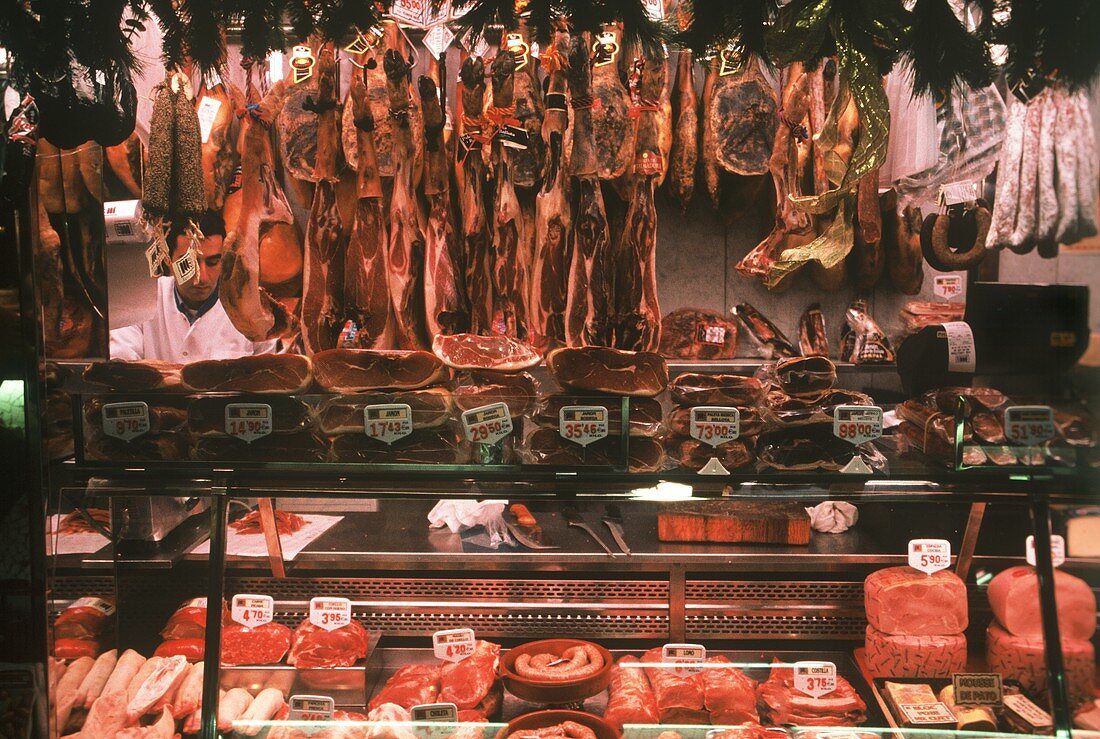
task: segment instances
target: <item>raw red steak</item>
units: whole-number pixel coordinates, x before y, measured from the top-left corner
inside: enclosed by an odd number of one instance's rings
[[[221,661],[223,665],[252,665],[275,664],[280,662],[290,646],[291,632],[286,626],[273,622],[255,628],[244,626],[235,622],[226,621],[222,627]]]
[[[718,666],[705,669],[699,673],[704,695],[704,705],[710,713],[711,724],[724,725],[750,723],[759,723],[759,718],[756,707],[756,682],[735,666],[724,656],[709,657],[707,662]]]
[[[488,696],[495,682],[499,661],[500,645],[478,639],[474,654],[459,662],[443,665],[440,678],[441,684],[438,701],[454,703],[460,710],[475,708]]]
[[[295,631],[287,662],[299,668],[317,668],[350,667],[367,655],[369,639],[366,629],[357,621],[353,619],[348,625],[328,631],[311,623],[308,618],[300,623]]]
[[[885,634],[916,636],[960,634],[967,628],[968,622],[966,585],[957,576],[944,569],[930,576],[906,566],[878,569],[866,578],[864,587],[865,609],[868,620],[872,627]]]
[[[668,667],[646,666],[645,672],[653,689],[662,723],[706,723],[709,717],[704,706],[704,695],[701,682],[696,675],[678,675]],[[649,650],[643,656],[643,662],[657,664],[663,661],[661,648],[657,647]]]
[[[757,692],[759,701],[763,704],[764,716],[770,723],[818,726],[853,726],[866,722],[866,706],[849,682],[837,675],[837,689],[819,699],[794,690],[793,669],[789,666],[785,666],[775,661],[767,681],[759,685]]]
[[[866,630],[866,662],[869,670],[874,677],[949,677],[956,672],[965,672],[967,659],[967,643],[964,634],[917,636],[907,636],[886,634],[869,625]]]
[[[438,695],[441,669],[437,664],[413,664],[401,667],[385,684],[381,690],[371,699],[368,707],[372,710],[386,703],[395,704],[408,710],[415,705],[435,703]]]
[[[434,338],[432,348],[435,355],[445,364],[455,369],[466,370],[494,370],[500,372],[517,372],[535,365],[542,361],[539,355],[530,345],[502,335],[484,336],[467,333],[449,335],[438,335]]]

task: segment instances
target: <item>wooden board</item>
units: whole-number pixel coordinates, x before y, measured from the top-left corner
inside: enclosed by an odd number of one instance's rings
[[[694,501],[670,504],[658,513],[658,537],[660,541],[675,542],[743,543],[763,543],[807,545],[810,537],[810,519],[804,508],[797,503],[778,502],[728,501]]]

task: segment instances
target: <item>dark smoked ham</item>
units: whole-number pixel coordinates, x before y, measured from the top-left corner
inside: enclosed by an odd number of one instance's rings
[[[461,163],[460,211],[462,216],[462,255],[465,289],[470,305],[470,330],[475,333],[486,334],[492,332],[493,293],[490,272],[490,258],[492,246],[492,233],[486,209],[488,172],[483,152],[483,137],[488,124],[482,115],[485,91],[484,64],[480,57],[468,57],[463,63],[460,71],[462,118],[462,139],[456,149],[467,152]]]
[[[593,101],[591,116],[597,162],[597,173],[600,180],[614,180],[626,173],[633,159],[634,141],[629,96],[620,79],[616,62],[622,49],[622,33],[617,27],[607,26],[593,46],[594,56],[591,75],[591,94]]]
[[[313,68],[313,74],[305,81],[299,83],[289,82],[282,106],[275,120],[281,161],[288,174],[297,180],[316,181],[316,162],[319,140],[319,118],[311,108],[319,95],[322,61],[318,58]],[[325,53],[320,49],[315,49],[310,52],[322,58]]]
[[[83,374],[83,379],[88,382],[105,386],[111,390],[128,391],[167,390],[179,388],[181,365],[157,360],[138,360],[132,361],[114,360],[106,362],[95,362],[88,365]]]
[[[413,430],[438,427],[452,418],[454,403],[451,391],[443,387],[432,387],[424,389],[406,391],[374,392],[330,397],[323,402],[317,411],[317,421],[321,432],[327,435],[350,433],[364,433],[364,409],[366,405],[389,404],[405,404],[411,407]]]
[[[238,130],[235,112],[243,102],[240,91],[225,80],[210,87],[203,86],[196,97],[196,110],[202,110],[204,97],[217,102],[218,106],[201,147],[203,179],[207,208],[219,212],[225,203],[226,190],[239,161],[236,149],[236,136]],[[108,148],[107,157],[110,163],[111,153]],[[204,130],[200,125],[200,134]]]
[[[662,329],[659,351],[663,356],[673,359],[732,359],[736,356],[737,346],[737,323],[717,313],[700,309],[683,308],[667,314],[662,320]]]
[[[698,157],[698,107],[694,77],[694,59],[691,50],[684,48],[679,51],[676,82],[673,138],[671,156],[669,164],[669,190],[685,212],[693,195]]]
[[[294,394],[307,390],[312,382],[312,364],[309,357],[287,354],[246,356],[234,359],[205,360],[185,365],[181,371],[181,382],[186,389],[197,392],[244,392]]]
[[[543,172],[544,144],[540,136],[544,115],[541,90],[536,67],[537,61],[530,48],[530,38],[525,23],[521,22],[517,30],[507,32],[505,40],[515,59],[514,94],[515,118],[528,135],[528,143],[526,149],[511,149],[510,154],[512,180],[515,187],[532,188],[538,185]]]
[[[666,389],[669,379],[667,366],[662,356],[648,352],[633,352],[601,347],[557,349],[547,356],[547,365],[550,373],[561,386],[580,391],[588,391],[642,397],[654,397]]]
[[[460,384],[454,391],[454,400],[459,409],[465,411],[500,402],[506,403],[511,418],[519,418],[529,413],[535,405],[537,394],[536,386],[532,377],[527,373],[510,373],[490,372],[470,372],[469,383]]]
[[[402,351],[335,349],[317,353],[313,359],[314,375],[319,387],[327,392],[350,393],[389,389],[410,390],[425,387],[444,381],[449,375],[448,369],[435,355],[424,351]]]

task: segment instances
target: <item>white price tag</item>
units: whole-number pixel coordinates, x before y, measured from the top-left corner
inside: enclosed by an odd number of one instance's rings
[[[509,410],[506,404],[499,402],[466,411],[461,415],[466,439],[472,443],[495,444],[512,433],[513,425]]]
[[[187,608],[191,607],[196,608],[207,608],[207,597],[202,597],[194,598],[184,602],[180,608]]]
[[[882,437],[883,417],[882,408],[874,406],[842,405],[835,408],[834,413],[833,433],[836,437],[859,445]]]
[[[940,187],[939,198],[939,204],[945,207],[958,204],[973,203],[978,199],[980,193],[978,183],[974,181],[959,181],[955,182],[946,183]]]
[[[423,704],[413,706],[410,710],[412,721],[417,723],[428,722],[457,723],[457,706],[453,703],[434,703],[432,704]]]
[[[444,24],[440,24],[431,27],[425,34],[422,41],[425,47],[431,52],[433,57],[437,58],[443,55],[455,39],[455,34]]]
[[[577,406],[563,406],[559,412],[559,434],[563,438],[584,446],[607,437],[609,432],[607,408],[602,406]]]
[[[424,23],[425,19],[430,11],[430,5],[429,0],[395,0],[392,5],[390,11],[390,15],[396,20],[407,25],[421,27]]]
[[[149,409],[147,404],[142,401],[130,401],[105,404],[102,408],[102,428],[105,435],[128,441],[147,433],[150,429]]]
[[[225,430],[226,434],[250,443],[255,440],[266,436],[272,433],[272,410],[270,405],[261,403],[230,403],[225,406]]]
[[[327,631],[331,631],[341,628],[350,624],[352,611],[350,599],[340,597],[315,597],[310,600],[309,613],[309,621],[314,625]]]
[[[963,295],[965,284],[961,275],[953,274],[941,274],[934,276],[933,285],[933,292],[935,296],[948,301]]]
[[[836,690],[837,684],[837,673],[835,664],[831,662],[817,661],[801,661],[794,664],[793,671],[794,689],[813,698],[820,698]]]
[[[200,128],[200,137],[202,143],[207,143],[218,112],[222,104],[220,100],[211,97],[203,96],[200,100],[197,112]]]
[[[289,713],[287,718],[291,721],[320,722],[332,720],[334,709],[334,699],[327,696],[303,695],[292,695],[289,700]]]
[[[700,406],[691,408],[690,415],[689,433],[691,437],[714,447],[739,438],[739,410],[734,407]]]
[[[909,566],[930,575],[936,572],[950,567],[951,559],[951,545],[948,540],[940,539],[915,539],[909,541],[908,550],[908,562]]]
[[[235,594],[231,601],[231,620],[244,626],[255,628],[273,621],[274,605],[272,597],[265,595],[243,594]]]
[[[275,50],[270,52],[267,58],[269,83],[274,84],[284,78],[284,56],[283,51]]]
[[[82,597],[73,602],[69,609],[82,608],[90,608],[98,611],[105,616],[110,616],[115,613],[116,609],[115,605],[98,597]]]
[[[942,323],[948,344],[948,372],[976,372],[976,358],[973,333],[971,327],[965,321]]]
[[[473,629],[461,628],[437,631],[433,635],[433,650],[435,658],[453,662],[459,662],[473,654],[476,646],[476,640]]]
[[[164,238],[159,236],[145,249],[145,257],[147,261],[149,274],[149,278],[156,278],[162,276],[162,266],[165,259],[161,244]]]
[[[412,430],[412,410],[409,404],[374,404],[364,407],[364,431],[368,437],[389,444],[411,434]]]
[[[1056,568],[1060,566],[1065,562],[1066,554],[1066,548],[1064,536],[1055,534],[1051,536],[1051,554],[1052,566]],[[1036,566],[1035,536],[1030,535],[1026,538],[1025,547],[1025,555],[1027,563],[1033,567]]]
[[[662,661],[668,663],[674,663],[678,666],[672,668],[673,672],[679,675],[688,675],[697,673],[702,669],[700,665],[706,660],[706,648],[701,644],[672,643],[662,646]]]
[[[1022,446],[1034,446],[1055,437],[1055,427],[1052,409],[1048,406],[1008,406],[1004,412],[1004,434],[1011,444]]]
[[[662,21],[665,17],[665,13],[663,0],[643,0],[643,7],[647,15],[651,20],[658,21]]]
[[[180,257],[171,263],[173,273],[178,284],[182,285],[187,283],[193,279],[198,271],[198,255],[193,245]]]

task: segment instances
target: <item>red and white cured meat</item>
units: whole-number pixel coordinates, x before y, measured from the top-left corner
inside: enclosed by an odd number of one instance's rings
[[[1035,569],[1029,566],[1014,566],[1001,571],[990,582],[987,590],[991,608],[999,624],[1011,634],[1026,637],[1042,637],[1043,633],[1038,578]],[[1061,570],[1055,570],[1054,582],[1060,634],[1062,639],[1090,640],[1096,630],[1097,603],[1094,593],[1085,581]]]
[[[773,664],[768,680],[758,686],[757,693],[763,709],[763,715],[769,722],[782,725],[831,726],[854,726],[866,721],[866,706],[849,682],[837,675],[837,689],[819,699],[794,690],[793,667],[780,664]]]
[[[172,695],[183,680],[189,666],[187,660],[181,656],[162,659],[142,682],[133,696],[127,704],[127,713],[131,720],[135,720],[149,711],[161,700]]]
[[[951,572],[942,569],[931,576],[906,566],[881,569],[870,574],[864,582],[865,609],[869,623],[882,633],[914,636],[959,634],[968,627],[968,606],[966,586],[958,576]]]
[[[315,625],[307,618],[301,622],[294,632],[287,662],[299,668],[316,668],[349,667],[367,655],[369,640],[366,629],[357,621],[353,619],[348,625],[329,631]]]
[[[868,625],[865,639],[867,668],[876,677],[949,677],[956,672],[965,672],[967,660],[967,642],[964,634],[910,636],[886,634]]]
[[[638,665],[638,657],[625,656],[611,670],[608,702],[603,718],[620,732],[624,724],[655,724],[660,722],[656,699],[644,669]]]
[[[1025,637],[1013,635],[994,622],[987,629],[987,663],[990,671],[999,672],[1006,679],[1018,681],[1025,692],[1040,699],[1046,696],[1048,688],[1048,672],[1045,657],[1045,643],[1042,637]],[[1085,640],[1063,639],[1061,645],[1068,693],[1071,706],[1076,706],[1092,697],[1096,671],[1095,652],[1092,642]]]
[[[445,664],[441,671],[439,701],[454,703],[460,710],[476,708],[490,693],[495,683],[499,661],[500,645],[478,639],[473,654],[459,662]]]

